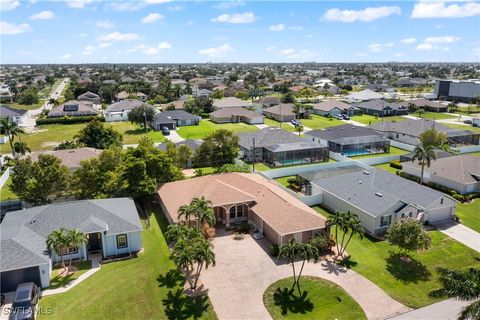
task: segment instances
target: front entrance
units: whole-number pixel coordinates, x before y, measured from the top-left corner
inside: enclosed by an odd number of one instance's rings
[[[101,233],[92,233],[87,235],[88,243],[87,241],[87,246],[88,252],[96,251],[100,251],[102,248],[102,246]]]

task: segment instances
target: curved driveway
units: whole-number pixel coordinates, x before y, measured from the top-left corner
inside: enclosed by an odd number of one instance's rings
[[[263,304],[263,294],[270,284],[278,280],[292,276],[291,266],[271,258],[268,252],[269,244],[267,240],[256,241],[251,236],[247,236],[242,240],[234,240],[232,236],[218,235],[214,241],[216,260],[216,266],[203,271],[201,278],[211,300],[219,319],[272,319]],[[383,319],[412,310],[393,299],[377,286],[362,276],[352,270],[339,267],[333,264],[322,261],[316,264],[310,263],[305,266],[303,274],[320,277],[338,284],[350,294],[360,305],[369,319]]]

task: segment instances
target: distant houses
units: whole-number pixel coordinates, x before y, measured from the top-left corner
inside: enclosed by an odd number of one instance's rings
[[[99,95],[89,91],[86,92],[82,94],[77,97],[77,100],[82,101],[86,101],[90,102],[94,104],[101,104],[101,98]]]
[[[237,107],[230,107],[228,108],[222,108],[210,113],[209,116],[210,120],[216,123],[236,123],[243,122],[249,124],[264,124],[264,116],[256,112],[249,110],[245,108]]]
[[[147,95],[141,92],[131,93],[129,93],[125,91],[122,91],[115,95],[116,100],[119,101],[120,101],[131,98],[133,96],[137,97],[140,101],[145,102],[147,101]]]
[[[332,115],[330,116],[335,116],[343,114],[346,114],[350,116],[358,113],[359,109],[351,105],[341,101],[335,100],[328,100],[320,103],[316,103],[312,105],[313,109],[313,113],[318,115],[325,116]]]
[[[380,116],[381,117],[399,115],[404,115],[408,114],[408,108],[405,103],[397,102],[392,102],[386,101],[382,99],[375,99],[367,101],[360,103],[356,103],[352,105],[359,109],[364,114]]]

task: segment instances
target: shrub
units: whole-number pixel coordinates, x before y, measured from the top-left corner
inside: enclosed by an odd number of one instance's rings
[[[279,246],[277,244],[273,244],[272,246],[271,244],[270,250],[270,254],[275,257],[278,257],[279,253]]]
[[[456,200],[461,201],[459,202],[464,202],[465,200],[465,196],[464,196],[460,194],[456,193],[451,196]]]
[[[322,234],[317,234],[313,236],[313,237],[310,241],[310,243],[316,247],[320,252],[324,252],[330,249],[330,242],[326,235]]]
[[[412,175],[409,174],[404,172],[399,171],[396,173],[402,177],[413,181],[418,183],[420,182],[420,178],[416,176]]]
[[[37,125],[59,124],[72,124],[89,122],[95,119],[96,119],[101,122],[105,122],[105,118],[102,116],[78,116],[76,117],[65,117],[47,118],[37,119],[36,122]]]
[[[242,233],[249,233],[252,228],[252,225],[251,225],[247,223],[243,223],[238,226],[238,229],[241,234]]]
[[[402,170],[400,169],[402,169],[402,165],[399,160],[394,160],[396,161],[390,161],[389,166],[390,164],[390,167],[394,168]]]
[[[247,173],[251,172],[250,168],[245,164],[244,165],[232,164],[225,164],[220,167],[215,169],[215,172],[218,173],[236,172]]]

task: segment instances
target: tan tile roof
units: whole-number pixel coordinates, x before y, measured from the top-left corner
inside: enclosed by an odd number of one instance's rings
[[[31,157],[33,161],[37,161],[40,154],[49,154],[55,156],[61,160],[63,165],[64,165],[71,169],[79,168],[81,161],[90,159],[98,157],[101,151],[96,149],[87,147],[82,148],[65,150],[47,151],[40,151],[31,153],[24,156],[23,158]]]
[[[254,202],[251,208],[258,216],[272,227],[275,231],[281,235],[289,234],[306,230],[313,230],[325,227],[325,218],[321,217],[318,213],[284,190],[275,183],[257,174],[249,173],[226,173],[200,177],[168,183],[160,186],[158,193],[173,221],[177,221],[177,213],[180,206],[189,203],[193,198],[203,196],[212,202],[213,206],[237,203]]]

